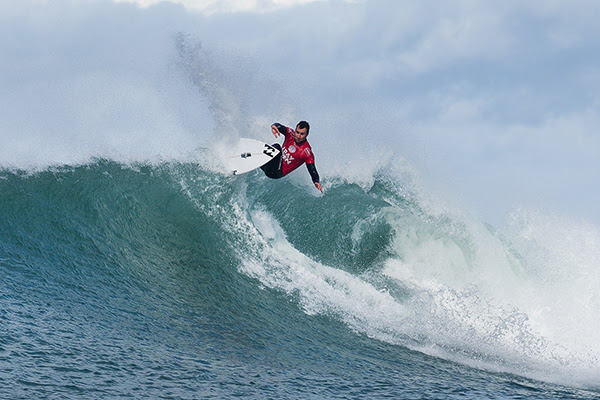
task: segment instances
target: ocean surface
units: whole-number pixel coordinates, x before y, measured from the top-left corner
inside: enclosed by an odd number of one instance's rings
[[[226,399],[600,399],[598,231],[591,225],[559,223],[552,216],[517,210],[504,227],[495,228],[463,213],[435,206],[390,165],[379,168],[369,178],[356,181],[329,175],[323,195],[301,179],[268,180],[258,170],[236,178],[199,162],[122,162],[95,158],[88,162],[34,169],[3,168],[0,173],[0,399]]]

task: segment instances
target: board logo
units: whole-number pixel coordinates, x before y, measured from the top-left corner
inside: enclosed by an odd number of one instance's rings
[[[265,148],[263,151],[263,153],[267,155],[272,158],[273,158],[277,150],[273,147],[267,144],[265,144]]]

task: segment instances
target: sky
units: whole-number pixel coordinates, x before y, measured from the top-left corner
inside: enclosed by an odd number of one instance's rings
[[[317,155],[339,151],[352,153],[380,148],[412,163],[424,179],[449,194],[482,219],[498,224],[516,207],[543,208],[600,226],[600,115],[600,3],[593,0],[562,1],[390,0],[208,0],[204,1],[106,0],[0,0],[0,85],[4,88],[0,97],[0,165],[21,167],[32,164],[70,163],[74,153],[138,157],[153,152],[169,157],[201,140],[200,127],[250,129],[274,119],[291,124],[307,118],[313,127],[310,139]],[[202,49],[205,71],[195,71],[196,87],[180,77],[186,54],[195,45]],[[336,168],[326,155],[319,165],[321,176]]]

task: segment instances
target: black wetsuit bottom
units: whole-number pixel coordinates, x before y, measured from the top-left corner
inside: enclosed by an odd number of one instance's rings
[[[274,179],[278,179],[282,177],[282,173],[281,166],[282,166],[281,159],[282,155],[281,152],[281,144],[276,143],[271,146],[277,148],[280,152],[270,161],[264,165],[260,167],[264,172],[267,177]]]

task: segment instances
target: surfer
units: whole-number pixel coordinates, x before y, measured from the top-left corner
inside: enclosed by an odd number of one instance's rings
[[[305,121],[300,121],[297,125],[295,130],[275,122],[271,127],[273,135],[277,138],[280,134],[284,135],[284,142],[282,146],[277,143],[272,145],[281,151],[278,155],[269,162],[261,167],[267,177],[275,179],[278,179],[288,174],[306,162],[307,169],[316,188],[322,192],[323,191],[315,165],[314,157],[311,147],[306,139],[309,133],[310,127],[309,123]]]

